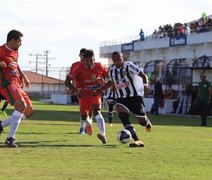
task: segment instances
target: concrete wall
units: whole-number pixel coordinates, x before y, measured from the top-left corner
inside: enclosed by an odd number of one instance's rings
[[[212,31],[208,32],[200,33],[195,33],[187,36],[187,45],[183,45],[170,47],[169,44],[169,38],[153,39],[147,39],[144,41],[134,41],[134,49],[129,51],[123,52],[123,54],[127,53],[128,60],[135,62],[141,61],[142,62],[147,62],[151,60],[155,60],[160,59],[170,60],[180,58],[194,58],[199,57],[204,55],[208,56],[212,56]],[[121,51],[122,44],[117,44],[119,45],[115,45],[100,47],[100,57],[109,58],[111,58],[111,53],[114,51]]]

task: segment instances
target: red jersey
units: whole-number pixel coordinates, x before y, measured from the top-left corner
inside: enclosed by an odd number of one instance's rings
[[[106,67],[103,64],[95,62],[92,68],[88,70],[84,64],[85,63],[80,63],[78,67],[71,72],[71,76],[74,80],[77,79],[79,83],[79,87],[81,88],[81,97],[88,97],[92,96],[94,90],[96,90],[100,88],[104,83],[104,79],[107,78],[108,78],[108,71]]]
[[[20,76],[18,68],[18,51],[13,50],[9,48],[5,45],[4,45],[0,47],[0,61],[4,61],[7,66],[8,67],[4,68],[1,69],[2,73],[2,80],[5,80],[9,82],[9,83],[13,83],[20,86]],[[4,85],[4,82],[3,83]]]
[[[68,76],[72,81],[73,79],[73,77],[71,75],[73,70],[74,71],[77,69],[81,62],[79,61],[76,62],[74,62],[71,66],[69,71]],[[81,88],[79,86],[79,82],[78,78],[75,78],[74,81],[74,86],[77,88]]]

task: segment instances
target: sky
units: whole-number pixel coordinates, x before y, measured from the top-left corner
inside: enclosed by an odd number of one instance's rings
[[[29,69],[35,67],[35,54],[44,54],[44,51],[49,50],[49,67],[70,67],[71,64],[79,59],[79,50],[82,48],[89,48],[94,50],[96,61],[106,64],[108,60],[99,58],[99,52],[100,42],[115,39],[125,38],[139,35],[141,27],[146,35],[151,35],[153,31],[161,25],[172,24],[179,22],[184,23],[200,18],[203,11],[208,15],[212,15],[212,4],[211,0],[150,0],[0,0],[0,44],[5,44],[7,33],[13,29],[20,30],[24,35],[20,49],[19,63],[22,69]],[[45,60],[40,57],[38,66],[43,68]]]

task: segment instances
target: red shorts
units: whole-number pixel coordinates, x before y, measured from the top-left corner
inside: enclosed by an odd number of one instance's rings
[[[90,110],[91,110],[94,105],[96,106],[100,106],[98,107],[101,108],[101,97],[99,96],[93,96],[95,97],[84,98],[80,98],[80,113],[82,116],[85,115],[87,116],[88,115]]]
[[[26,104],[31,104],[31,101],[28,96],[23,90],[22,88],[14,84],[11,84],[5,88],[1,88],[0,91],[0,92],[4,97],[7,101],[8,100],[11,105],[13,105],[15,101],[21,98],[23,98],[25,100]]]

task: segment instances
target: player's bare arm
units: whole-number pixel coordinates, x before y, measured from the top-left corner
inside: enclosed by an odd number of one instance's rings
[[[2,68],[6,68],[7,66],[5,62],[4,61],[0,61],[0,67]]]
[[[29,88],[30,84],[30,81],[25,74],[21,69],[18,65],[18,67],[19,73],[23,80],[24,84],[26,88]]]
[[[68,89],[70,89],[70,93],[73,94],[74,93],[79,94],[80,93],[80,89],[75,87],[72,82],[72,80],[68,75],[65,80],[65,84]]]
[[[144,72],[140,71],[138,75],[143,79],[144,89],[144,93],[146,94],[150,93],[151,89],[148,84],[148,78],[146,74]]]
[[[101,94],[101,93],[109,88],[114,85],[113,81],[110,80],[100,88],[93,93],[100,94]]]

